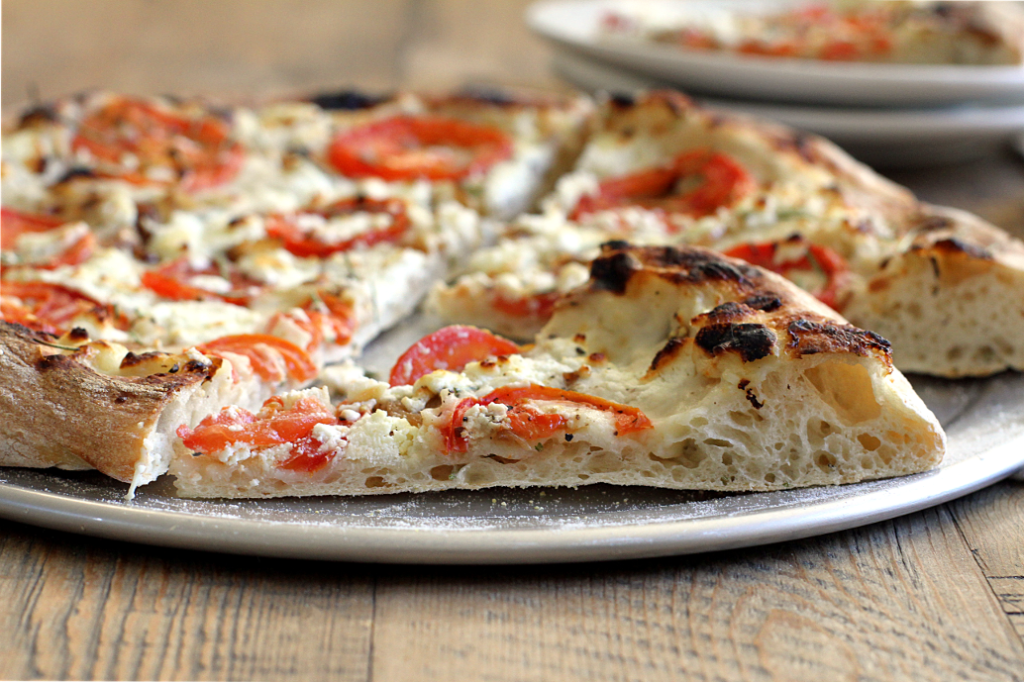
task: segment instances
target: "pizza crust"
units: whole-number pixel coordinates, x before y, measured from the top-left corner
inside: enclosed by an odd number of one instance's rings
[[[844,314],[855,324],[877,331],[893,343],[895,360],[902,370],[952,377],[983,376],[1011,368],[1024,369],[1024,244],[967,213],[936,207],[924,207],[922,224],[931,226],[911,233],[912,239],[904,250],[886,261],[877,275],[867,280],[862,289],[852,296]]]
[[[106,376],[52,347],[53,337],[0,321],[0,372],[5,378],[0,387],[0,402],[4,415],[0,443],[0,463],[8,465],[80,468],[94,467],[117,480],[130,481],[162,414],[177,395],[193,392],[198,385],[213,378],[220,367],[219,363],[203,367],[189,366],[174,374],[126,378]]]
[[[120,481],[132,483],[129,498],[137,486],[149,483],[167,471],[178,426],[193,426],[225,404],[256,406],[269,397],[275,387],[260,382],[242,357],[235,362],[194,352],[182,354],[150,353],[136,356],[123,347],[108,343],[90,344],[85,334],[72,332],[61,339],[0,320],[0,408],[5,416],[0,425],[0,466],[51,467],[70,469],[95,469]]]

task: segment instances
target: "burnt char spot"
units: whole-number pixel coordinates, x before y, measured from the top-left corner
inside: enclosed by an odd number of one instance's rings
[[[124,369],[137,366],[153,359],[162,357],[166,354],[156,351],[150,351],[137,355],[130,351],[124,356],[120,364],[120,368]]]
[[[99,177],[93,170],[83,167],[72,167],[65,172],[56,182],[56,184],[64,184],[79,179],[95,179]]]
[[[611,240],[601,244],[602,252],[606,252],[626,250],[630,248],[629,242],[624,240]]]
[[[751,266],[729,263],[710,254],[698,251],[675,251],[683,256],[677,264],[688,269],[688,274],[683,278],[687,281],[699,282],[710,280],[731,281],[746,284],[752,280],[760,278],[760,273]]]
[[[608,291],[617,294],[624,294],[630,278],[637,268],[635,263],[629,254],[625,252],[618,252],[610,256],[597,258],[591,264],[590,276],[594,289]]]
[[[922,218],[916,225],[916,229],[923,232],[932,231],[950,228],[954,225],[953,221],[949,218],[944,216],[929,215]]]
[[[948,253],[964,253],[974,258],[986,260],[992,260],[993,256],[988,250],[980,246],[967,243],[956,238],[949,238],[936,241],[931,248],[938,251]]]
[[[711,252],[697,249],[682,249],[670,247],[648,247],[637,250],[646,264],[667,269],[686,270],[685,274],[681,274],[682,278],[688,281],[724,280],[746,283],[761,276],[753,266],[738,262],[734,264]]]
[[[213,358],[211,363],[207,364],[196,360],[191,360],[186,363],[183,368],[183,372],[187,374],[200,373],[205,374],[208,378],[214,376],[223,362],[218,358]]]
[[[344,90],[339,92],[319,94],[311,97],[309,101],[326,110],[357,110],[370,108],[388,99],[388,97],[371,95],[355,90]]]
[[[817,158],[812,137],[806,134],[800,133],[795,133],[788,136],[780,136],[774,139],[776,148],[782,151],[791,151],[795,152],[804,160],[810,163],[816,162]]]
[[[674,337],[669,340],[656,354],[649,367],[650,371],[658,371],[662,365],[672,360],[676,355],[684,343],[685,339],[681,337]]]
[[[507,106],[519,104],[520,100],[516,98],[514,94],[496,87],[475,86],[462,88],[454,97],[454,99],[500,106]]]
[[[42,124],[55,123],[59,121],[59,117],[56,111],[52,106],[46,105],[39,105],[31,108],[24,112],[18,120],[18,128],[28,128]]]
[[[877,334],[848,325],[844,325],[831,322],[815,322],[804,319],[796,319],[789,324],[788,330],[791,338],[789,348],[795,351],[799,357],[826,352],[847,352],[863,356],[874,354],[881,354],[889,361],[891,354],[891,345],[887,340]]]
[[[66,338],[71,342],[78,343],[82,343],[89,340],[89,332],[80,327],[74,327],[66,334]]]
[[[759,310],[765,312],[772,312],[778,309],[782,306],[782,302],[779,297],[772,295],[755,295],[743,301],[743,304],[755,310]]]
[[[75,364],[75,361],[69,357],[58,353],[58,354],[45,355],[39,358],[36,362],[37,369],[41,372],[52,370],[69,366]]]
[[[735,282],[746,287],[762,278],[761,272],[752,266],[738,262],[733,263],[711,252],[700,249],[665,247],[633,247],[622,241],[611,241],[602,245],[602,256],[592,261],[590,274],[593,289],[609,291],[619,294],[623,294],[633,273],[643,269],[655,270],[659,276],[674,284],[687,283],[700,283],[714,280]]]
[[[775,334],[764,325],[754,323],[734,324],[726,323],[724,324],[713,324],[700,329],[695,338],[697,345],[714,357],[728,351],[738,352],[744,361],[749,362],[765,357],[771,353],[776,339]]]
[[[610,94],[609,102],[617,107],[626,108],[635,106],[636,102],[636,97],[632,95],[621,92],[617,92]]]
[[[744,304],[735,302],[726,302],[716,307],[704,315],[709,323],[718,324],[737,321],[751,314],[753,310]]]

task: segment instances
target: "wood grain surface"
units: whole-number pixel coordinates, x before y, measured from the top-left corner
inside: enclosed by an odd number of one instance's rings
[[[0,520],[0,679],[337,680],[407,682],[411,680],[578,681],[717,680],[1024,680],[1024,482],[1008,480],[953,503],[892,521],[814,539],[711,555],[616,563],[536,567],[405,567],[276,560],[171,550],[86,538]],[[144,0],[5,0],[3,10],[2,104],[6,112],[31,101],[94,87],[141,93],[199,93],[240,98],[274,96],[351,86],[374,89],[454,87],[471,81],[565,88],[547,70],[549,53],[520,20],[526,3],[494,0],[250,2],[243,0],[157,2]],[[1024,235],[1024,164],[1010,153],[972,163],[891,174],[930,201],[967,208]]]

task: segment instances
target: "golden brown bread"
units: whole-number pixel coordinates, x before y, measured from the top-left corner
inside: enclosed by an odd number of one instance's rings
[[[0,401],[0,409],[5,417],[0,422],[0,466],[54,466],[73,469],[93,467],[117,480],[130,481],[164,410],[175,397],[212,378],[222,366],[218,358],[205,365],[195,362],[186,363],[174,371],[138,376],[110,376],[97,371],[67,351],[56,346],[57,337],[0,321]]]

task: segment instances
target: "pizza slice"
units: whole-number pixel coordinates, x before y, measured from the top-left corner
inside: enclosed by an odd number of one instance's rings
[[[1024,313],[1018,295],[1024,280],[1021,243],[971,215],[919,203],[910,192],[878,176],[823,139],[772,125],[703,110],[676,93],[650,93],[633,100],[611,99],[575,168],[545,202],[548,222],[569,221],[560,229],[577,235],[581,229],[641,243],[692,243],[711,247],[783,273],[806,286],[857,325],[877,331],[893,341],[896,364],[903,369],[945,376],[983,375],[1024,366]],[[495,266],[434,296],[435,306],[444,312],[457,313],[456,302],[471,290],[497,292],[501,278],[522,281],[522,301],[550,295],[569,267],[593,254],[593,239],[586,249],[571,240],[536,237],[536,229],[515,228],[509,236],[534,253],[526,272]],[[502,250],[515,250],[506,245],[475,259],[500,264]],[[505,317],[501,329],[515,328],[515,317],[493,307],[491,317]],[[470,322],[474,319],[456,315],[455,320]],[[965,302],[985,300],[980,307]]]
[[[229,336],[183,352],[164,352],[91,339],[86,331],[76,327],[59,336],[0,320],[0,404],[5,418],[0,423],[0,466],[53,467],[72,470],[94,468],[115,479],[131,483],[129,499],[137,486],[151,482],[168,469],[173,430],[181,426],[194,426],[229,403],[254,408],[276,392],[306,385],[315,377],[317,368],[298,347],[269,335]]]
[[[226,498],[385,493],[499,486],[577,486],[596,482],[724,491],[781,489],[796,486],[837,484],[928,470],[941,459],[945,440],[939,424],[891,363],[888,344],[877,335],[850,326],[831,310],[777,275],[699,248],[639,247],[611,242],[591,264],[588,282],[563,299],[533,345],[523,347],[474,327],[444,328],[420,341],[398,359],[387,382],[368,378],[352,365],[336,368],[332,382],[341,402],[332,404],[324,388],[289,392],[270,399],[257,413],[230,407],[192,427],[178,428],[170,469],[180,496]]]

